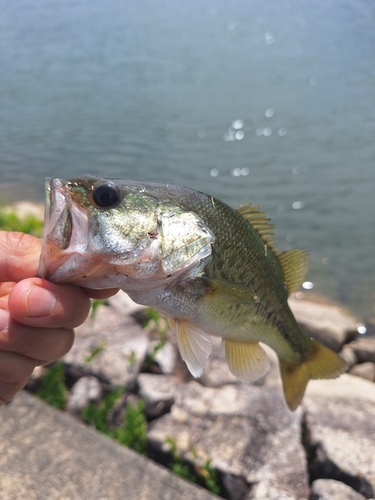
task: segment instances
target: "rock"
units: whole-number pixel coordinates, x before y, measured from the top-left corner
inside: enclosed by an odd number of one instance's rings
[[[195,382],[179,385],[175,402],[170,413],[151,423],[148,437],[155,454],[168,454],[169,446],[166,442],[167,437],[172,437],[176,443],[178,456],[198,467],[211,458],[211,466],[219,471],[223,484],[231,483],[234,476],[242,485],[256,483],[262,484],[265,489],[272,488],[285,495],[292,499],[308,498],[308,482],[305,455],[300,440],[301,410],[291,413],[287,408],[280,392],[267,387],[259,387],[241,384],[224,386],[220,388],[206,388]],[[233,492],[230,500],[239,500],[242,496],[235,496]]]
[[[118,293],[111,297],[107,300],[110,307],[114,308],[116,311],[124,316],[133,315],[145,309],[145,306],[136,303],[124,292],[121,289]]]
[[[227,493],[228,500],[235,500],[239,499],[243,500],[245,495],[249,489],[249,487],[247,483],[243,477],[237,476],[230,474],[225,474],[222,479],[224,488]]]
[[[97,376],[111,385],[118,386],[126,386],[129,390],[134,387],[138,375],[147,350],[147,338],[142,338],[133,337],[119,347],[113,344],[102,351],[90,362],[89,368],[89,372]]]
[[[33,371],[26,385],[26,389],[33,393],[37,392],[40,388],[42,380],[47,372],[49,370],[44,366],[36,366]]]
[[[372,336],[373,339],[375,335],[375,316],[371,316],[373,317],[367,318],[366,326],[367,328],[367,334]]]
[[[351,343],[343,346],[343,347],[339,354],[343,358],[347,365],[348,370],[349,369],[353,366],[358,363],[358,359],[354,351]]]
[[[34,203],[26,201],[18,201],[13,204],[7,208],[11,211],[14,210],[20,218],[24,218],[31,215],[43,221],[44,217],[44,204],[38,203]]]
[[[65,413],[48,406],[22,390],[10,403],[2,407],[0,413],[0,426],[2,434],[0,442],[0,499],[5,500],[83,500],[218,500],[216,496],[181,478],[157,464],[98,432],[92,427],[85,425]]]
[[[371,402],[352,398],[341,399],[337,398],[333,399],[326,398],[319,401],[305,398],[304,405],[306,409],[305,425],[305,446],[308,450],[310,475],[312,480],[323,478],[332,479],[343,482],[367,498],[373,498],[375,494],[375,405]],[[373,384],[369,383],[374,389]]]
[[[85,323],[76,329],[76,338],[73,348],[62,358],[65,364],[70,365],[84,373],[95,376],[100,380],[116,386],[126,385],[129,390],[135,386],[136,379],[146,355],[149,343],[148,336],[133,318],[120,312],[112,306],[102,306],[97,309],[94,318],[88,318]]]
[[[255,484],[247,496],[245,496],[244,500],[293,500],[297,498],[293,493],[289,493],[284,490],[281,490],[270,481],[265,481]],[[303,497],[298,497],[298,500],[308,500],[308,496]]]
[[[168,412],[173,404],[178,384],[177,378],[173,376],[164,375],[155,375],[143,373],[138,376],[139,394],[145,401],[145,410],[146,416],[150,419],[156,418]]]
[[[342,307],[335,305],[307,300],[292,298],[288,299],[290,307],[294,315],[302,330],[308,335],[313,337],[326,346],[338,353],[344,344],[355,338],[357,334],[357,327],[359,320]]]
[[[319,479],[312,483],[311,495],[310,500],[365,500],[364,496],[354,490],[350,487],[343,483],[338,481],[327,479]]]
[[[370,362],[366,362],[364,363],[358,364],[352,367],[349,373],[353,375],[358,376],[371,381],[374,382],[375,380],[375,363]],[[375,391],[375,387],[374,385],[374,389]]]
[[[352,343],[352,347],[358,359],[359,363],[370,362],[375,363],[375,338],[361,338]]]
[[[90,376],[86,376],[80,378],[73,386],[70,391],[68,403],[67,408],[69,412],[74,413],[79,413],[83,408],[87,407],[90,402],[95,403],[99,402],[101,398],[102,394],[102,386],[98,379],[94,377]]]
[[[209,358],[204,367],[204,369],[199,381],[202,385],[209,387],[220,387],[229,384],[235,384],[239,383],[238,379],[231,373],[229,369],[221,339],[217,337],[212,337],[212,351]]]
[[[310,401],[314,402],[318,402],[324,405],[326,401],[335,400],[343,401],[350,405],[353,402],[361,401],[370,405],[375,405],[375,387],[373,383],[364,379],[347,374],[344,374],[336,379],[320,380],[313,380],[309,381],[303,401],[303,404]]]
[[[161,373],[166,375],[171,374],[174,372],[176,361],[176,351],[174,347],[170,342],[166,341],[164,345],[159,349],[158,348],[155,354],[155,349],[161,344],[156,341],[150,342],[148,351],[147,355],[150,356],[159,368]]]

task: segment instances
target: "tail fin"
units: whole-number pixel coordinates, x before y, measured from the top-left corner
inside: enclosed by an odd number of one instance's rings
[[[296,366],[290,366],[286,363],[280,360],[280,368],[285,398],[288,407],[293,411],[298,407],[303,397],[308,381],[312,379],[325,379],[336,378],[345,371],[346,365],[342,358],[334,352],[320,344],[314,340],[312,340],[313,343],[311,353],[308,358],[302,363]]]

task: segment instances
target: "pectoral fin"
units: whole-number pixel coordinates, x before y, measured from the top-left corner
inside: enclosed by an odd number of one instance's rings
[[[258,297],[256,293],[249,288],[226,280],[206,278],[201,278],[202,282],[204,282],[207,289],[205,296],[205,300],[212,299],[216,301],[222,302],[227,304],[228,302],[233,303],[251,305],[260,302],[260,297]]]
[[[179,348],[182,359],[185,361],[189,370],[194,377],[198,377],[203,373],[203,368],[211,353],[212,345],[210,335],[200,330],[187,321],[175,319],[177,320],[169,320],[172,327],[176,330]]]
[[[238,379],[244,382],[251,382],[259,378],[266,373],[269,367],[269,360],[265,352],[259,344],[258,342],[244,342],[232,341],[224,339],[225,350],[228,364],[231,371]]]

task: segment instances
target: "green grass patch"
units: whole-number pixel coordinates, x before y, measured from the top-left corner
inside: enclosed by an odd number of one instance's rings
[[[99,431],[110,436],[112,431],[111,431],[108,425],[108,417],[110,412],[113,408],[118,399],[122,396],[125,390],[124,386],[114,390],[113,390],[107,394],[99,404],[89,403],[89,405],[81,411],[81,415],[83,419],[86,423],[95,427]]]
[[[124,422],[122,426],[115,429],[113,437],[121,444],[122,444],[133,449],[139,453],[145,455],[147,451],[147,421],[145,417],[144,410],[145,403],[143,399],[140,399],[136,405],[129,403],[126,406],[126,410]]]
[[[42,380],[40,389],[36,393],[35,395],[52,406],[60,409],[64,409],[68,398],[68,391],[65,382],[65,377],[63,365],[61,362],[55,362],[48,370]]]
[[[170,446],[172,458],[169,468],[176,474],[192,482],[200,484],[210,491],[217,495],[221,495],[221,489],[217,471],[211,467],[211,458],[206,459],[202,466],[195,465],[193,473],[191,468],[179,455],[177,451],[177,445],[176,440],[172,437],[166,437],[166,443]],[[194,448],[191,449],[194,458],[198,458]]]
[[[133,449],[141,454],[146,454],[147,448],[147,421],[144,412],[144,400],[140,399],[136,405],[129,403],[126,405],[124,421],[122,425],[113,429],[109,423],[109,415],[118,399],[124,394],[124,387],[111,391],[98,405],[91,403],[81,411],[81,416],[86,423],[93,426],[99,431],[114,439],[123,445]]]
[[[15,211],[0,207],[0,230],[11,231],[17,231],[25,233],[31,234],[38,237],[42,237],[43,231],[43,221],[34,215],[25,215],[24,217],[20,217]]]

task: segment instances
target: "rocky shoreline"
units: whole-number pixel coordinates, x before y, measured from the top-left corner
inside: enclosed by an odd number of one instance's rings
[[[76,341],[72,349],[62,360],[69,393],[65,409],[76,419],[82,420],[80,411],[90,403],[99,404],[110,391],[119,387],[127,388],[108,417],[108,425],[115,428],[124,417],[129,401],[135,404],[142,400],[147,421],[147,455],[159,463],[169,467],[173,460],[197,480],[212,472],[221,496],[230,500],[357,500],[375,498],[375,348],[375,338],[359,336],[360,320],[342,307],[317,297],[304,298],[300,291],[290,299],[290,306],[303,330],[341,355],[348,364],[348,373],[335,380],[310,381],[302,406],[294,414],[288,410],[283,399],[275,354],[267,348],[272,367],[266,376],[251,385],[240,384],[229,371],[219,341],[215,343],[212,354],[200,380],[193,379],[179,356],[175,338],[162,318],[151,319],[147,310],[131,301],[125,294],[121,292],[99,308],[76,332]],[[42,220],[44,207],[40,204],[23,202],[11,206],[21,218],[30,213]],[[38,368],[26,388],[33,392],[37,390],[48,368]]]
[[[219,342],[215,343],[212,354],[201,378],[196,380],[191,377],[177,351],[176,340],[163,318],[152,319],[146,309],[132,302],[125,293],[121,292],[96,309],[95,314],[76,330],[76,341],[72,349],[62,360],[70,391],[66,408],[76,419],[89,402],[99,402],[109,389],[125,385],[126,390],[111,415],[109,425],[114,425],[126,411],[127,403],[145,400],[144,412],[147,418],[147,455],[167,467],[177,455],[180,464],[192,471],[204,474],[207,463],[215,473],[221,496],[230,500],[318,500],[375,498],[375,350],[375,338],[358,338],[358,319],[341,307],[321,301],[291,298],[290,305],[301,326],[307,333],[338,352],[345,358],[350,372],[335,380],[310,381],[302,406],[294,414],[288,410],[283,399],[275,355],[268,349],[273,367],[265,377],[251,385],[239,383],[229,371]],[[36,391],[44,368],[35,373],[28,386],[31,391]]]

